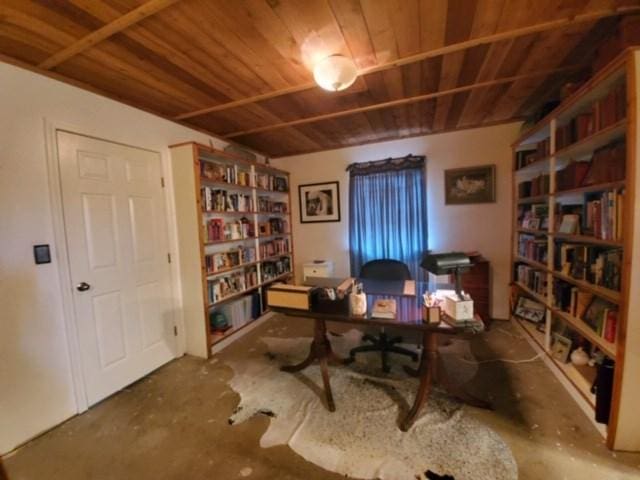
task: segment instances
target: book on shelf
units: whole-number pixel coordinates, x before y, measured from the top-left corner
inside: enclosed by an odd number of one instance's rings
[[[239,246],[239,247],[223,252],[217,252],[205,255],[205,265],[207,274],[212,274],[219,271],[239,266],[243,264],[251,263],[256,261],[256,249],[253,247],[245,247]]]
[[[517,282],[525,286],[534,292],[542,296],[546,296],[547,282],[547,274],[528,265],[522,264],[518,264],[516,267],[516,276]]]
[[[258,275],[256,266],[252,266],[244,269],[243,271],[235,271],[215,278],[207,281],[208,303],[213,304],[223,300],[228,297],[241,293],[248,289],[258,285]]]
[[[556,149],[558,150],[566,147],[612,125],[625,118],[626,114],[626,86],[622,83],[613,88],[608,94],[594,102],[587,111],[580,113],[563,125],[557,127],[556,132]]]
[[[220,218],[213,218],[206,221],[204,232],[205,236],[204,241],[208,243],[219,241],[234,240],[241,240],[255,237],[255,231],[254,224],[245,217],[235,221],[227,222]]]
[[[258,196],[258,211],[262,213],[288,213],[288,206],[287,202],[275,201],[271,200],[268,196]]]
[[[264,261],[261,264],[262,280],[263,282],[271,280],[287,273],[291,272],[291,260],[289,256],[283,256],[278,259],[274,260]]]
[[[290,248],[289,239],[285,237],[286,238],[276,238],[272,240],[265,242],[260,243],[260,258],[262,259],[271,257],[282,254],[290,254]]]
[[[268,236],[273,235],[284,234],[288,233],[289,224],[287,220],[279,217],[275,217],[267,220],[268,221],[259,222],[258,226],[259,236]]]
[[[547,256],[548,246],[546,238],[537,237],[529,234],[520,234],[518,238],[518,255],[523,258],[529,259],[541,263],[547,263]]]
[[[200,165],[200,173],[202,178],[215,182],[221,183],[225,183],[233,185],[248,186],[254,186],[253,176],[249,170],[240,169],[237,164],[231,165],[210,161],[201,160]]]
[[[579,228],[580,224],[580,219],[579,215],[575,214],[563,214],[561,217],[560,225],[557,232],[564,234],[579,234],[580,232]]]
[[[518,198],[524,198],[533,197],[548,194],[550,191],[550,174],[542,174],[530,180],[521,182],[518,185]]]
[[[540,229],[544,230],[548,229],[549,209],[548,204],[522,204],[518,206],[518,214],[517,221],[521,228],[536,230]]]
[[[562,243],[555,249],[556,257],[554,261],[556,270],[577,280],[584,281],[595,286],[600,286],[615,291],[619,291],[622,265],[622,248],[617,248],[568,243]]]
[[[620,181],[625,178],[626,141],[616,141],[595,150],[591,158],[589,171],[583,180],[582,185],[587,186]]]
[[[264,190],[268,190],[280,192],[288,192],[288,180],[286,176],[274,175],[266,173],[260,172],[256,172],[255,177],[256,187]]]
[[[395,299],[376,299],[372,308],[371,313],[372,318],[379,318],[392,319],[396,318],[397,307]]]
[[[215,189],[207,186],[201,187],[201,202],[205,212],[214,211],[225,212],[250,212],[255,211],[255,205],[252,196],[248,194],[230,193],[223,189]]]
[[[617,330],[617,324],[618,312],[616,306],[598,297],[594,297],[592,301],[582,316],[582,320],[587,324],[601,337],[610,342],[615,342]]]
[[[516,152],[516,169],[523,168],[530,164],[549,156],[550,154],[550,139],[549,137],[539,142],[533,146],[529,146],[525,149]]]

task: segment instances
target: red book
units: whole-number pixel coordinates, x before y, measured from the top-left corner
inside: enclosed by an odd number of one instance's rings
[[[609,310],[607,316],[605,325],[604,338],[607,342],[615,343],[617,330],[617,311],[613,310]]]

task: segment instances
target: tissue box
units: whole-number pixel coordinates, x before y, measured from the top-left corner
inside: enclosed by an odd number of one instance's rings
[[[460,300],[454,293],[453,295],[448,295],[444,297],[444,309],[446,314],[454,320],[470,320],[474,318],[473,300]]]

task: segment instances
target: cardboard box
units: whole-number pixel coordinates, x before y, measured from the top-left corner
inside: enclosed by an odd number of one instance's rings
[[[446,314],[454,320],[470,320],[474,318],[473,300],[459,300],[455,294],[445,296],[444,309]]]
[[[311,310],[311,293],[314,287],[309,286],[291,285],[280,283],[276,283],[267,290],[267,305],[270,307],[288,308],[302,310]]]

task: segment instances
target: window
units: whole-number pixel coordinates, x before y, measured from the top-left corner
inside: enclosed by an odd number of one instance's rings
[[[352,164],[347,168],[350,173],[349,206],[350,259],[352,276],[357,276],[362,265],[371,260],[387,258],[403,261],[408,266],[414,279],[422,280],[424,276],[423,270],[419,267],[423,254],[427,249],[427,219],[425,157],[408,156],[404,158]]]

